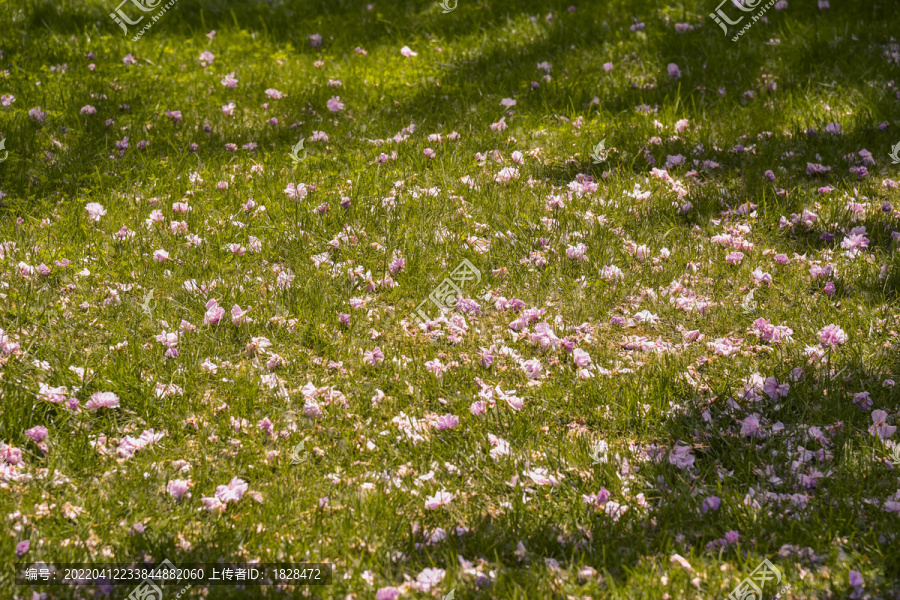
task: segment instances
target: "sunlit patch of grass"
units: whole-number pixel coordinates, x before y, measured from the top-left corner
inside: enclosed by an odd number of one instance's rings
[[[710,4],[588,3],[569,11],[569,2],[461,3],[447,15],[434,3],[180,1],[134,45],[108,17],[112,3],[27,1],[0,13],[0,27],[12,33],[0,59],[0,93],[16,96],[0,113],[8,158],[0,164],[0,244],[0,324],[12,351],[0,354],[0,441],[22,451],[22,480],[1,479],[0,514],[11,515],[0,555],[12,564],[18,542],[31,540],[23,560],[128,562],[148,555],[183,563],[237,560],[334,562],[336,582],[313,596],[368,598],[436,566],[448,572],[431,592],[404,589],[406,597],[456,593],[457,598],[723,598],[766,557],[781,568],[791,596],[845,597],[851,570],[860,571],[872,596],[887,597],[897,589],[896,514],[883,509],[897,491],[890,444],[869,433],[874,408],[898,421],[898,336],[898,190],[882,183],[900,174],[886,155],[896,140],[898,66],[887,38],[900,22],[885,6],[788,6],[733,44],[709,18]],[[426,333],[405,320],[464,258],[477,267],[491,300],[479,300],[482,313]],[[237,476],[254,492],[216,516],[200,501]],[[807,354],[827,324],[840,324],[849,340],[816,363]],[[562,346],[539,347],[538,321],[592,359],[587,378]],[[397,424],[402,414],[425,423],[452,413],[459,425],[413,437]],[[749,397],[744,388],[754,374],[791,385],[784,398]],[[546,312],[516,334],[500,297]],[[768,344],[750,333],[759,318],[793,329],[793,340]],[[117,445],[152,428],[164,437],[118,461]],[[80,411],[37,398],[41,385],[64,386]],[[712,239],[727,232],[753,245],[735,265],[725,260],[734,249]],[[852,259],[840,243],[863,225],[869,246]],[[120,408],[86,410],[93,393],[115,392]],[[263,591],[214,587],[207,597],[262,597]],[[166,490],[173,479],[191,479],[190,497],[175,500]],[[747,438],[741,427],[758,412],[768,437]],[[219,325],[203,324],[210,297],[227,310]],[[426,510],[426,499],[442,489],[455,495],[442,510]],[[626,512],[585,502],[604,488]],[[680,469],[670,451],[690,445],[694,466]],[[162,333],[178,332],[177,357],[166,358]],[[678,157],[668,171],[686,193],[651,172]],[[302,439],[310,458],[292,466],[289,453]],[[295,201],[284,192],[289,183],[309,185],[308,195]],[[301,137],[308,156],[295,166],[287,155]],[[875,160],[862,179],[849,170],[863,164],[863,148]],[[232,325],[231,306],[249,309],[249,322]],[[496,405],[476,416],[472,403],[492,394]],[[609,155],[595,165],[590,151],[603,138]],[[95,223],[84,208],[92,201],[107,210]],[[46,426],[45,448],[24,432]],[[790,222],[806,210],[818,215],[810,226]],[[307,395],[319,402],[321,417],[307,417]],[[830,166],[830,173],[807,175],[807,162]],[[863,412],[854,398],[869,391],[873,406]],[[530,378],[524,360],[540,361],[540,377]],[[517,168],[518,178],[496,182],[504,167]],[[835,273],[815,279],[809,269],[828,265]],[[584,261],[567,256],[579,243],[587,246]],[[239,82],[233,90],[220,83],[232,71]],[[702,510],[709,497],[722,499],[718,510]],[[622,269],[621,279],[601,275],[608,266]],[[384,362],[364,360],[378,346]],[[599,187],[581,194],[586,175]],[[800,446],[823,457],[800,459]],[[86,510],[67,517],[66,503]]]

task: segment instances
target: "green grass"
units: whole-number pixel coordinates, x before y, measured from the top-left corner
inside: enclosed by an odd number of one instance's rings
[[[314,598],[374,598],[377,589],[413,582],[424,568],[447,570],[430,592],[404,587],[403,597],[503,598],[724,598],[766,557],[782,570],[792,598],[847,598],[850,570],[861,572],[871,598],[896,598],[900,586],[899,515],[882,509],[899,492],[892,444],[868,433],[877,408],[898,425],[899,372],[900,192],[882,182],[900,177],[888,154],[900,140],[900,61],[892,58],[900,17],[890,3],[835,3],[828,11],[794,0],[733,42],[709,18],[714,2],[576,2],[477,2],[463,0],[447,15],[436,2],[248,2],[180,0],[135,43],[108,18],[115,2],[22,0],[0,6],[0,92],[16,98],[0,110],[0,130],[9,156],[0,165],[0,327],[19,349],[0,357],[0,441],[22,451],[15,477],[0,478],[1,564],[23,561],[122,563],[166,557],[177,564],[241,561],[334,563],[334,585],[309,590]],[[464,258],[476,266],[491,297],[478,316],[452,317],[429,335],[405,320]],[[570,351],[530,343],[538,321],[592,357],[592,378],[579,377]],[[452,412],[460,424],[414,443],[392,420],[402,414],[428,421]],[[254,491],[219,514],[206,511],[201,500],[237,476]],[[785,398],[754,401],[741,393],[752,373],[791,383]],[[469,412],[480,391],[478,380],[524,399],[518,412],[501,398],[481,416]],[[295,597],[301,589],[208,587],[207,598]],[[829,323],[841,326],[849,340],[816,362],[805,354]],[[792,341],[769,345],[748,334],[758,318],[793,329]],[[149,429],[166,434],[157,443],[116,461],[118,441]],[[509,328],[522,312],[494,307],[500,296],[546,312],[521,332]],[[603,488],[629,509],[617,520],[581,499]],[[712,238],[728,231],[752,243],[739,265]],[[687,163],[668,170],[686,189],[683,197],[650,171],[680,153]],[[65,386],[80,411],[38,398],[40,385]],[[849,258],[840,243],[857,226],[865,226],[868,248]],[[682,310],[674,281],[712,304],[704,312]],[[306,417],[302,388],[309,383],[322,389],[320,418]],[[175,359],[156,338],[184,320],[197,329],[179,334]],[[765,439],[741,436],[741,421],[753,412],[764,417]],[[676,442],[691,446],[695,466],[682,470],[667,459]],[[117,394],[120,408],[85,410],[92,393]],[[165,488],[172,479],[191,479],[191,498],[172,499]],[[706,343],[741,337],[739,353],[719,356]],[[227,311],[218,326],[202,323],[210,297]],[[568,192],[579,174],[593,177],[599,189],[583,195]],[[443,510],[426,510],[426,498],[444,489],[455,496]],[[0,572],[2,597],[32,595]],[[850,172],[865,148],[875,161],[863,179]],[[779,225],[807,209],[819,217],[810,227]],[[290,182],[316,188],[297,202],[283,192]],[[44,451],[24,433],[35,425],[48,428]],[[663,351],[633,349],[634,335],[669,346]],[[543,376],[530,381],[519,361],[539,359]],[[50,597],[93,597],[94,590],[55,588]],[[492,458],[489,434],[509,442],[509,454]],[[307,158],[295,166],[287,154],[304,137]],[[611,325],[646,310],[659,322]],[[607,462],[593,464],[592,450],[600,439],[608,443]],[[792,466],[801,447],[827,456]],[[236,303],[253,321],[234,326],[229,311]],[[812,280],[811,265],[834,265],[834,275]],[[309,459],[292,466],[290,452],[302,440]],[[544,468],[556,485],[537,485],[528,474]],[[610,152],[602,164],[590,158],[602,138]],[[450,369],[438,379],[425,365],[436,358]],[[740,534],[737,544],[709,547],[731,530]],[[494,182],[503,167],[518,168],[517,180]],[[865,390],[874,404],[862,412],[852,398]],[[623,270],[618,283],[599,275],[609,264]],[[94,201],[107,211],[96,223],[84,208]],[[588,247],[583,262],[565,255],[578,242]],[[807,175],[807,162],[833,167],[826,175]],[[172,384],[184,392],[159,398],[156,386]],[[363,355],[377,346],[385,359],[371,366]],[[708,496],[722,498],[718,511],[700,511]],[[771,285],[753,283],[756,267],[771,275]],[[493,366],[481,366],[481,352],[495,346]],[[255,354],[248,346],[262,336],[272,343]],[[685,344],[681,333],[693,329],[704,339]],[[239,85],[229,90],[220,80],[234,71]],[[334,95],[346,106],[334,114],[326,106]],[[288,287],[276,283],[283,269],[295,276]],[[266,417],[275,425],[272,437],[257,426]],[[25,539],[32,545],[20,560],[14,550]],[[197,57],[206,50],[216,57],[204,68]],[[28,114],[37,106],[47,114],[42,124]],[[803,477],[817,472],[818,484],[806,489]],[[414,123],[407,140],[390,140]],[[22,264],[50,272],[24,274]],[[145,224],[155,209],[164,221]],[[854,219],[849,201],[864,205]],[[269,371],[272,353],[284,363]],[[506,131],[490,129],[505,116]]]

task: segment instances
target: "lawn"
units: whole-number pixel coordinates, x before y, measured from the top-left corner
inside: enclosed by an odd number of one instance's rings
[[[35,563],[156,564],[330,563],[330,586],[167,585],[164,598],[504,599],[724,599],[758,600],[745,586],[761,584],[761,598],[900,598],[900,178],[900,12],[892,1],[751,0],[741,7],[715,1],[490,0],[363,2],[341,0],[131,0],[11,0],[0,9],[0,375],[1,598],[125,598],[134,585],[17,585],[13,567]]]

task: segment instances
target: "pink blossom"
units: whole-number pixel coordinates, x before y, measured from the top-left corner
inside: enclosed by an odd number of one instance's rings
[[[458,417],[452,414],[446,414],[438,417],[437,419],[435,428],[438,430],[442,430],[451,429],[457,427],[459,423]]]
[[[417,56],[418,54],[410,49],[408,46],[403,46],[400,51],[400,52],[403,56],[408,58]]]
[[[102,216],[108,213],[105,208],[101,204],[94,202],[92,202],[85,205],[85,208],[89,214],[91,221],[99,222]]]
[[[862,233],[851,233],[842,240],[841,244],[841,248],[847,250],[847,256],[851,257],[851,258],[856,256],[860,250],[866,250],[870,240]]]
[[[494,177],[494,180],[499,183],[504,183],[508,182],[513,179],[517,179],[519,177],[519,173],[517,169],[513,167],[505,167],[498,172]]]
[[[344,109],[345,105],[341,102],[339,97],[331,97],[327,102],[327,108],[332,112],[338,112]]]
[[[818,265],[812,265],[809,270],[811,278],[814,280],[820,278],[825,278],[834,274],[834,270],[831,265],[827,265],[823,267]]]
[[[776,400],[780,398],[786,397],[790,389],[790,384],[787,383],[779,384],[775,377],[768,377],[764,383],[763,390],[772,400]]]
[[[721,499],[716,496],[709,496],[703,500],[701,507],[701,512],[705,514],[710,511],[714,512],[718,510],[721,504]]]
[[[523,399],[515,395],[514,391],[502,391],[498,385],[494,390],[498,399],[504,400],[510,407],[517,411],[521,410],[524,405]]]
[[[750,274],[753,280],[756,285],[771,285],[772,281],[772,276],[768,273],[763,271],[758,267]]]
[[[436,377],[441,378],[446,371],[447,371],[447,367],[441,363],[440,359],[433,359],[435,360],[425,362],[425,366],[427,370],[435,374]]]
[[[788,327],[772,325],[770,322],[763,318],[759,318],[752,324],[753,332],[757,333],[762,340],[775,345],[779,344],[783,341],[792,341],[793,330]]]
[[[47,438],[48,434],[47,428],[43,426],[36,426],[29,429],[24,432],[26,436],[30,438],[36,442],[40,442]]]
[[[691,330],[682,332],[682,337],[685,342],[691,342],[698,341],[704,337],[699,330]]]
[[[226,310],[218,305],[216,299],[210,299],[207,303],[205,307],[207,309],[204,318],[204,324],[208,324],[213,325],[218,323],[225,314]]]
[[[868,169],[864,166],[860,166],[858,167],[854,166],[849,168],[850,175],[855,175],[857,178],[862,179],[868,176]]]
[[[888,439],[896,432],[897,426],[886,425],[887,413],[882,410],[876,410],[871,413],[873,424],[868,430],[871,435],[877,436],[881,439]]]
[[[667,155],[667,159],[665,165],[668,170],[676,166],[682,165],[685,161],[685,157],[680,154],[675,155]],[[663,178],[670,177],[667,173]]]
[[[561,340],[556,335],[547,323],[538,323],[535,327],[534,333],[530,334],[529,338],[531,342],[544,348],[551,347],[557,347]]]
[[[667,71],[670,78],[677,79],[681,77],[681,72],[679,66],[675,63],[669,63],[667,67]]]
[[[262,420],[258,421],[257,425],[261,431],[268,434],[272,434],[274,429],[274,425],[268,417],[264,417]]]
[[[289,183],[284,191],[290,199],[301,200],[307,196],[308,192],[307,186],[302,183],[299,184]]]
[[[39,390],[36,395],[38,399],[58,404],[66,401],[68,396],[68,389],[64,386],[54,387],[50,387],[43,383],[39,383]]]
[[[221,485],[217,487],[215,495],[221,502],[226,503],[232,501],[239,501],[248,489],[248,485],[244,480],[235,477],[226,485]]]
[[[808,175],[819,174],[824,174],[830,171],[832,167],[827,167],[820,164],[807,162],[806,172]]]
[[[385,587],[378,589],[375,595],[375,600],[396,600],[400,595],[400,590],[394,587]]]
[[[540,379],[543,368],[540,360],[534,358],[523,362],[522,368],[526,375],[531,379]]]
[[[617,280],[624,279],[624,274],[621,269],[614,265],[605,266],[600,270],[599,275],[601,279],[608,280]]]
[[[681,469],[686,469],[694,467],[695,458],[691,452],[692,450],[691,446],[678,442],[669,453],[668,459],[670,463]]]
[[[232,89],[236,87],[239,81],[235,77],[235,73],[233,72],[222,78],[221,83],[222,85]]]
[[[226,510],[226,504],[216,497],[201,497],[201,500],[204,504],[206,509],[211,512],[221,513]]]
[[[434,495],[426,498],[425,504],[425,508],[429,510],[437,510],[449,505],[453,501],[454,495],[445,491],[439,491]]]
[[[576,348],[573,352],[573,360],[577,367],[584,368],[591,364],[591,359],[590,354],[580,348]]]
[[[363,358],[364,362],[367,362],[373,366],[377,363],[384,361],[384,355],[380,347],[376,347],[372,350],[364,352]]]
[[[89,410],[96,410],[100,408],[119,408],[120,406],[119,398],[114,392],[97,392],[93,394],[85,405],[85,408]]]
[[[545,468],[536,468],[524,471],[523,475],[529,478],[536,484],[542,486],[550,485],[555,487],[558,483],[558,480],[553,476],[548,474],[548,470]]]
[[[510,450],[509,443],[504,439],[492,434],[488,434],[488,439],[492,447],[489,453],[492,459],[496,461],[502,456],[508,456]]]
[[[120,442],[118,447],[115,452],[119,458],[126,459],[132,457],[137,451],[154,444],[160,440],[165,434],[161,432],[157,434],[153,429],[149,429],[142,432],[137,438],[129,435],[124,437]]]
[[[21,449],[12,446],[6,445],[0,448],[0,459],[6,463],[12,465],[18,465],[22,460],[22,454]],[[2,465],[0,465],[0,469],[2,469]]]
[[[819,339],[823,347],[828,347],[833,350],[847,341],[849,336],[836,324],[830,324],[823,328],[819,333]]]
[[[189,498],[190,497],[189,488],[194,484],[189,480],[179,479],[175,479],[168,482],[167,489],[168,494],[176,500],[180,500],[186,493]]]
[[[39,123],[43,123],[43,122],[47,115],[47,113],[41,110],[40,107],[36,107],[29,110],[29,116],[35,120]]]
[[[241,324],[251,309],[249,306],[246,310],[241,309],[239,305],[236,304],[232,306],[231,312],[232,318],[232,323],[236,326]]]
[[[865,584],[862,576],[860,572],[853,570],[851,570],[848,575],[849,585],[853,588],[853,592],[849,595],[849,599],[856,600],[863,597]],[[820,8],[822,8],[822,2],[820,2]],[[826,6],[827,2],[825,2]]]
[[[741,423],[741,435],[745,437],[756,437],[759,433],[761,429],[760,424],[760,414],[755,413],[746,417]]]
[[[587,247],[584,243],[579,243],[574,246],[569,246],[566,250],[566,254],[568,258],[575,260],[584,261],[588,260],[587,254]]]
[[[436,568],[425,568],[417,577],[414,586],[423,592],[428,593],[430,590],[444,579],[446,573],[444,569]]]

